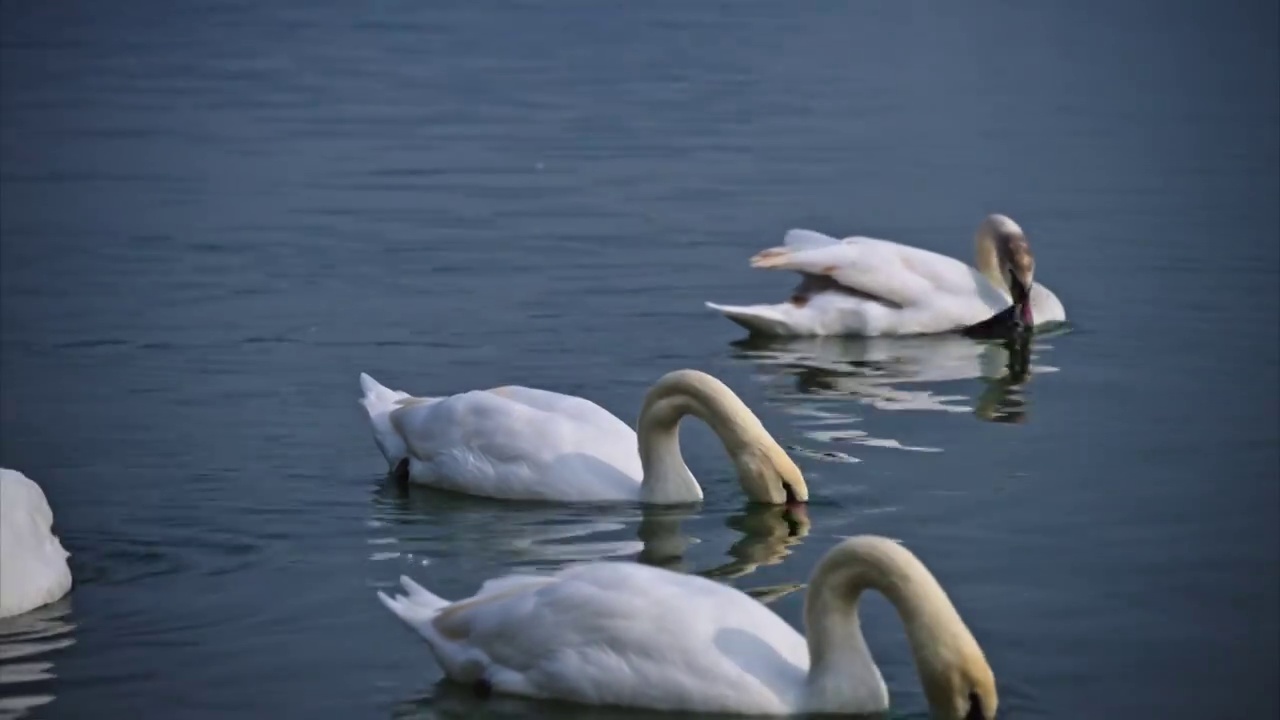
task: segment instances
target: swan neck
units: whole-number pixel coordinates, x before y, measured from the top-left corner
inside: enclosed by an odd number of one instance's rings
[[[985,227],[979,229],[975,239],[976,265],[980,273],[996,288],[1007,295],[1010,291],[1008,285],[1000,266],[1000,254],[995,241],[990,231]]]
[[[785,452],[769,435],[756,417],[727,386],[707,374],[690,370],[670,372],[657,382],[646,395],[638,423],[638,443],[643,472],[641,501],[663,503],[695,502],[702,499],[702,490],[684,462],[680,449],[678,425],[686,415],[696,416],[711,427],[720,440],[738,470],[739,480],[751,500],[781,503],[786,493],[778,482],[775,489],[764,476],[781,461],[795,468]],[[768,462],[761,462],[762,454]]]
[[[642,502],[667,504],[696,502],[702,500],[702,490],[685,463],[681,452],[678,429],[679,421],[692,410],[678,398],[671,398],[662,402],[646,403],[638,424],[637,436],[643,476],[641,481],[640,496]]]
[[[908,550],[885,538],[852,538],[833,549],[820,563],[811,580],[805,608],[806,636],[809,644],[811,664],[809,690],[821,704],[856,701],[849,697],[831,697],[834,693],[858,691],[865,696],[873,691],[863,679],[871,677],[883,692],[884,707],[888,704],[887,690],[859,628],[858,605],[864,591],[873,589],[888,599],[903,622],[919,676],[932,709],[936,717],[964,717],[971,686],[988,682],[993,690],[994,681],[980,649],[936,579]]]

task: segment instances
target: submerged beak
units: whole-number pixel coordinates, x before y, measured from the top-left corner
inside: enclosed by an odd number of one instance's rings
[[[803,506],[806,501],[800,500],[798,499],[794,490],[790,484],[783,483],[785,494],[785,505],[790,506]]]
[[[1024,327],[1029,328],[1035,325],[1030,300],[1030,286],[1015,274],[1011,276],[1010,290],[1015,313],[1015,322]]]
[[[985,720],[985,715],[983,711],[983,707],[980,697],[975,693],[970,693],[969,699],[970,701],[969,710],[965,716],[965,720]]]

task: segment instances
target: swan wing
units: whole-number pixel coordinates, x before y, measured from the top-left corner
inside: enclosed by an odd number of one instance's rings
[[[787,249],[797,252],[825,248],[839,245],[842,240],[815,231],[804,229],[792,229],[785,234],[783,244]]]
[[[579,501],[636,499],[641,473],[635,432],[620,420],[587,400],[523,388],[510,387],[466,392],[427,402],[410,402],[390,411],[389,422],[408,450],[410,478],[416,482],[475,495],[498,498]]]
[[[532,409],[608,428],[615,432],[631,429],[625,422],[596,403],[581,397],[535,388],[514,385],[491,388],[486,391],[499,397],[522,404]]]
[[[799,634],[767,608],[739,591],[704,578],[679,574],[641,564],[604,562],[571,566],[550,577],[520,576],[486,584],[476,596],[447,606],[413,622],[387,604],[430,642],[447,675],[462,682],[483,679],[502,692],[586,703],[700,712],[792,713],[802,696],[808,665],[807,644]],[[384,598],[384,603],[404,602],[403,598]]]
[[[861,236],[852,236],[839,240],[808,230],[797,229],[788,232],[783,245],[762,251],[752,258],[752,267],[768,269],[788,269],[808,275],[830,278],[845,288],[899,307],[918,307],[956,296],[974,296],[994,289],[982,275],[964,263],[945,255],[891,241]]]

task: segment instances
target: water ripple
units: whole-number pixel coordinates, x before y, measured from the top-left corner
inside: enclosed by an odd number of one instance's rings
[[[1026,417],[1026,398],[1021,389],[1033,375],[1059,372],[1057,367],[1032,364],[1032,360],[1051,348],[1040,335],[1032,347],[975,341],[959,336],[941,336],[898,338],[846,338],[748,339],[734,343],[734,358],[756,365],[768,384],[770,399],[786,413],[795,416],[804,436],[821,444],[843,443],[916,452],[942,452],[942,448],[905,442],[896,438],[874,436],[870,430],[833,427],[861,423],[877,416],[851,410],[849,403],[885,412],[905,411],[971,415],[993,422],[1020,422]],[[965,382],[979,380],[983,386],[976,396],[965,390]],[[825,460],[824,451],[804,450],[807,455]]]
[[[18,616],[0,619],[0,719],[10,720],[29,716],[33,710],[50,702],[55,698],[54,686],[56,677],[55,660],[59,651],[76,643],[74,632],[77,626],[68,619],[71,613],[70,597],[65,597],[58,601]]]

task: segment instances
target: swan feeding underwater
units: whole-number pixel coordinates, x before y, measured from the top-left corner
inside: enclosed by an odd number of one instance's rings
[[[800,469],[744,403],[724,383],[703,371],[675,370],[661,377],[646,393],[636,431],[599,405],[580,397],[520,386],[507,386],[424,399],[384,387],[367,374],[361,374],[362,403],[367,410],[377,444],[393,472],[416,483],[452,491],[500,499],[578,502],[631,501],[659,504],[677,504],[701,501],[703,491],[681,457],[678,427],[684,415],[698,416],[715,431],[733,462],[743,490],[751,501],[773,504],[808,502],[808,490]]]
[[[914,554],[890,539],[861,535],[841,542],[826,554],[813,572],[805,600],[803,636],[757,600],[726,584],[636,563],[598,562],[573,565],[547,576],[513,574],[487,581],[474,596],[450,603],[403,576],[404,595],[377,594],[384,605],[424,639],[448,679],[473,685],[481,694],[493,691],[528,697],[667,711],[769,715],[805,713],[879,713],[890,707],[887,687],[863,637],[857,610],[862,592],[872,588],[887,597],[902,620],[932,715],[943,720],[993,720],[999,703],[994,676],[982,650],[938,582]]]

